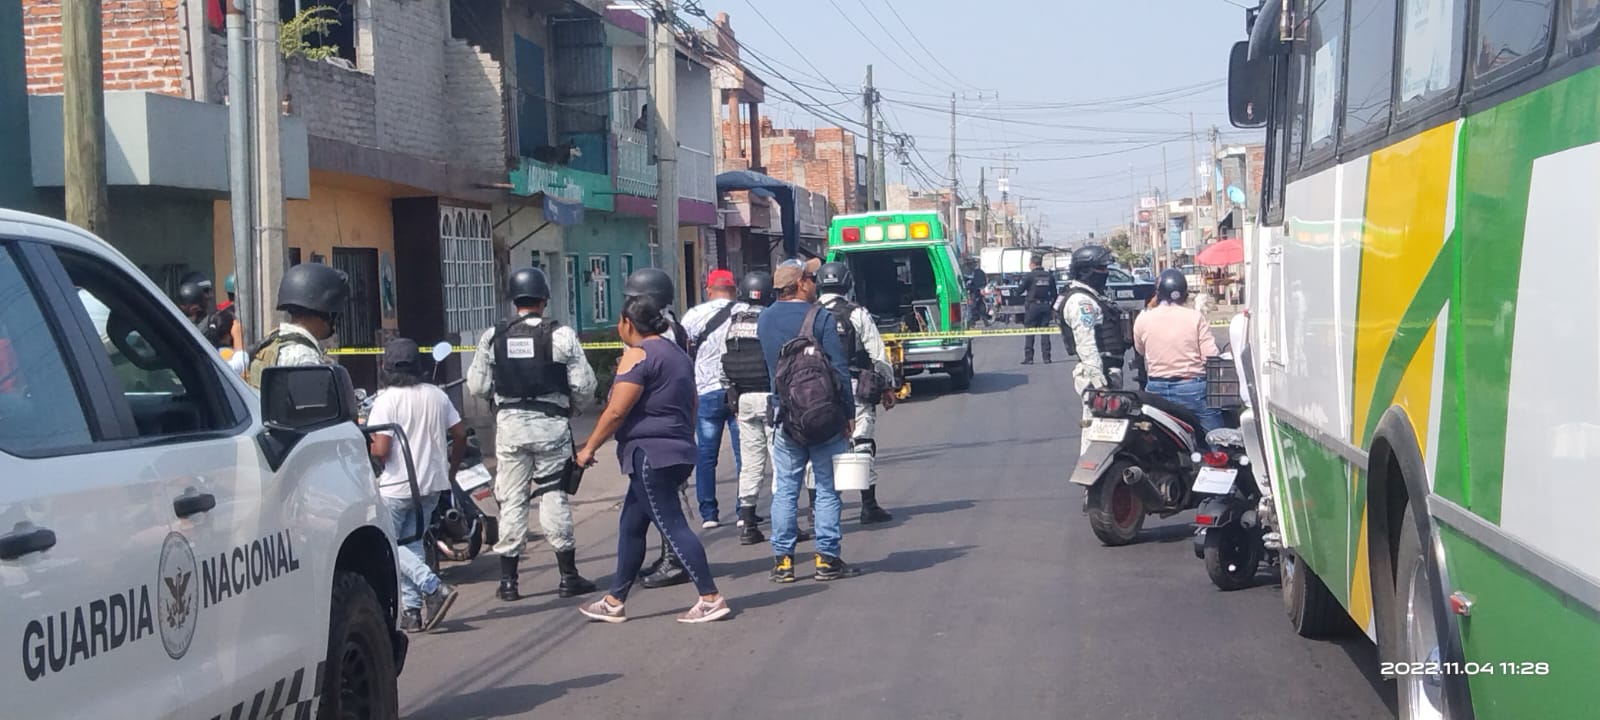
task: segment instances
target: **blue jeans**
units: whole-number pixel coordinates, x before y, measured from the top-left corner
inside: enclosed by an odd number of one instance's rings
[[[1178,381],[1152,379],[1147,382],[1146,390],[1192,411],[1202,424],[1202,437],[1215,429],[1223,427],[1223,418],[1220,410],[1207,407],[1206,396],[1207,384],[1204,379],[1197,379]]]
[[[422,605],[422,595],[431,594],[439,589],[441,580],[427,565],[424,559],[421,537],[412,543],[398,546],[396,556],[401,578],[401,597],[403,609],[420,609]],[[390,512],[397,542],[409,536],[421,534],[416,525],[415,503],[409,498],[398,498],[384,497],[383,501]],[[428,523],[439,501],[438,494],[429,494],[420,498],[423,524]]]
[[[739,434],[736,418],[726,407],[726,390],[717,390],[699,396],[697,418],[697,461],[695,467],[696,493],[699,506],[699,514],[702,520],[714,520],[720,518],[715,483],[716,468],[721,448],[724,426],[728,430],[735,453],[735,477],[741,466],[738,454]]]
[[[840,519],[843,501],[834,486],[833,457],[848,450],[847,442],[843,436],[824,444],[806,446],[794,441],[781,428],[773,432],[774,481],[775,485],[771,509],[772,547],[775,556],[793,555],[798,534],[798,498],[804,483],[806,464],[812,463],[816,496],[814,512],[815,547],[818,554],[840,558],[842,534]]]

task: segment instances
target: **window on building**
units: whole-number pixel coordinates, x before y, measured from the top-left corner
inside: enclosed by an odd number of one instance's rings
[[[564,257],[563,278],[565,289],[565,304],[564,311],[569,324],[578,326],[579,300],[579,279],[577,275],[578,259],[576,255],[568,255]]]
[[[1546,54],[1553,22],[1556,0],[1477,0],[1476,41],[1474,45],[1473,76],[1481,84],[1531,63],[1541,62]]]
[[[353,64],[357,62],[356,49],[356,24],[354,0],[278,0],[282,25],[285,34],[298,34],[298,41],[304,44],[304,53],[308,58],[339,57]]]
[[[495,324],[497,288],[491,224],[488,210],[441,205],[440,233],[447,331],[472,336]]]
[[[1453,95],[1461,69],[1462,56],[1461,41],[1465,19],[1465,0],[1403,0],[1400,28],[1399,87],[1398,101],[1401,109],[1430,104],[1434,101]]]
[[[616,104],[614,122],[618,127],[635,127],[642,116],[644,103],[644,92],[641,88],[637,75],[618,68],[616,82]]]
[[[600,255],[592,255],[589,259],[589,277],[592,296],[592,320],[597,323],[610,321],[609,300],[610,261],[608,256]]]
[[[1393,91],[1395,4],[1392,0],[1351,0],[1349,30],[1349,57],[1347,69],[1342,135],[1346,138],[1357,136],[1370,129],[1387,126]]]
[[[1344,55],[1345,3],[1341,0],[1324,0],[1310,13],[1306,47],[1311,51],[1307,106],[1306,151],[1308,155],[1332,148],[1338,128],[1339,111],[1341,104],[1340,89]]]

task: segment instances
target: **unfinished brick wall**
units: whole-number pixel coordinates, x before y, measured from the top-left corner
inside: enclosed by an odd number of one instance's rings
[[[842,128],[821,128],[814,131],[799,129],[774,129],[763,125],[762,158],[768,175],[798,185],[818,194],[826,195],[840,212],[857,212],[855,198],[856,175],[855,170],[855,136]]]
[[[180,0],[102,0],[104,90],[110,91],[146,91],[185,97]],[[27,89],[30,94],[58,94],[62,93],[63,73],[61,38],[61,0],[22,0],[26,54]]]
[[[504,79],[501,65],[489,55],[463,40],[451,39],[446,42],[445,55],[447,79],[446,88],[446,112],[450,138],[455,146],[451,161],[486,170],[505,170],[507,162],[507,120],[502,91]]]

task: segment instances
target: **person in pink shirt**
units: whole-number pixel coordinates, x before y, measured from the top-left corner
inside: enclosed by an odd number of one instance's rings
[[[1192,411],[1199,420],[1204,434],[1224,426],[1220,410],[1206,406],[1206,359],[1221,354],[1203,313],[1187,306],[1188,290],[1184,275],[1174,268],[1161,272],[1157,285],[1157,305],[1141,313],[1133,325],[1134,348],[1145,360],[1147,379],[1146,390]]]

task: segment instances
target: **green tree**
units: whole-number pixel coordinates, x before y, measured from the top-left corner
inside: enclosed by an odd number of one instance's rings
[[[1118,263],[1128,267],[1136,265],[1141,256],[1131,248],[1129,235],[1124,231],[1118,231],[1107,241],[1107,246],[1112,252]]]

